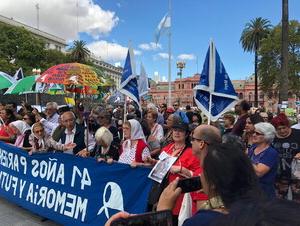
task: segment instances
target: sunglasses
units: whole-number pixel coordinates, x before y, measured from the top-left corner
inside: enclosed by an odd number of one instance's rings
[[[257,136],[263,136],[265,134],[255,131],[253,134]]]

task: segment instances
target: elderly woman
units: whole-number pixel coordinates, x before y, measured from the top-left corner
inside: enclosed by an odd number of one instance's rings
[[[287,117],[284,113],[280,113],[280,114],[272,119],[272,123],[276,129],[277,133],[273,143],[274,148],[278,151],[280,160],[279,169],[277,173],[276,188],[278,190],[278,194],[280,198],[292,200],[300,202],[300,194],[299,189],[300,185],[300,181],[291,177],[291,164],[294,159],[300,159],[300,130],[295,129],[291,129],[289,121]]]
[[[160,151],[161,145],[160,147],[160,142],[161,142],[164,136],[163,129],[161,125],[157,123],[156,123],[158,115],[156,111],[151,111],[151,110],[147,112],[146,119],[148,126],[151,132],[147,139],[147,142],[151,150],[150,149],[152,158],[156,158],[158,155]]]
[[[274,127],[269,123],[264,122],[255,124],[255,130],[253,134],[253,144],[248,150],[248,155],[253,165],[256,174],[259,178],[259,182],[261,187],[267,195],[267,196],[271,198],[275,198],[275,181],[276,173],[278,165],[278,153],[271,145],[275,136],[276,132]]]
[[[178,122],[180,123],[173,124],[172,128],[173,130],[172,134],[173,142],[169,144],[162,148],[161,155],[160,157],[166,154],[171,157],[175,157],[176,159],[166,176],[167,182],[169,184],[177,178],[183,178],[192,177],[195,172],[199,172],[200,168],[200,163],[198,159],[193,155],[191,146],[189,142],[188,125],[182,122]],[[172,211],[175,222],[178,217],[181,206],[183,199],[183,193],[178,198],[174,207]]]
[[[62,144],[57,142],[52,139],[52,137],[47,134],[43,126],[40,122],[36,122],[31,128],[31,132],[32,132],[29,138],[29,143],[31,144],[32,148],[30,152],[29,153],[30,155],[34,153],[43,153],[55,150],[65,151],[73,149],[76,145],[75,143]]]
[[[99,161],[105,161],[112,162],[112,160],[113,160],[117,161],[119,157],[119,151],[116,147],[111,145],[113,140],[113,136],[111,132],[105,127],[101,127],[95,132],[96,145],[92,153],[92,156],[96,156],[94,157]]]
[[[17,135],[16,140],[14,144],[16,147],[25,148],[23,149],[30,150],[31,148],[31,146],[29,142],[29,137],[31,133],[31,131],[30,127],[25,121],[21,120],[17,120],[17,121],[12,122],[8,125],[15,131],[16,137]]]
[[[123,131],[125,140],[122,145],[121,148],[121,154],[119,158],[118,162],[127,164],[136,165],[143,165],[143,164],[150,156],[150,152],[147,146],[141,125],[138,121],[134,119],[130,119],[123,124]]]

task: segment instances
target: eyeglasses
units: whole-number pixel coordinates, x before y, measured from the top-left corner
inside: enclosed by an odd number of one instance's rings
[[[257,136],[263,136],[265,134],[255,131],[253,134]]]
[[[209,143],[202,139],[191,136],[191,142],[194,142],[195,140],[198,141],[202,141],[206,144],[209,145]]]

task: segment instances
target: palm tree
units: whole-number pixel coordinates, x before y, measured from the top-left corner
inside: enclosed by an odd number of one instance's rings
[[[90,55],[91,53],[89,49],[87,48],[86,47],[86,42],[81,40],[79,41],[77,40],[73,42],[73,46],[71,48],[71,56],[72,60],[73,60],[79,63],[85,63]]]
[[[257,17],[259,18],[252,19],[249,23],[246,24],[241,36],[240,41],[244,50],[245,51],[250,52],[254,52],[255,54],[255,105],[257,108],[258,104],[258,85],[257,76],[258,78],[257,72],[258,56],[258,52],[260,45],[260,41],[267,36],[270,30],[271,26],[270,21],[261,17]]]
[[[281,70],[279,93],[279,103],[282,103],[282,101],[287,101],[288,99],[288,89],[289,85],[288,74],[288,64],[289,52],[288,48],[289,42],[289,29],[288,8],[288,0],[282,0],[282,47],[281,51],[282,57],[281,55],[282,60],[281,65]]]

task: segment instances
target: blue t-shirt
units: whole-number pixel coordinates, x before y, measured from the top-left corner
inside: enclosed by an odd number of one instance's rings
[[[259,182],[261,186],[261,187],[270,198],[275,198],[275,186],[274,188],[275,181],[278,165],[278,161],[279,157],[278,156],[278,152],[271,146],[266,149],[257,155],[254,152],[255,149],[257,145],[252,145],[249,149],[248,151],[248,155],[251,160],[252,163],[255,164],[261,163],[269,167],[271,169],[265,175],[259,178]]]
[[[195,215],[188,219],[184,221],[184,222],[182,226],[207,226],[211,224],[214,220],[223,215],[221,212],[210,210],[199,210]]]

